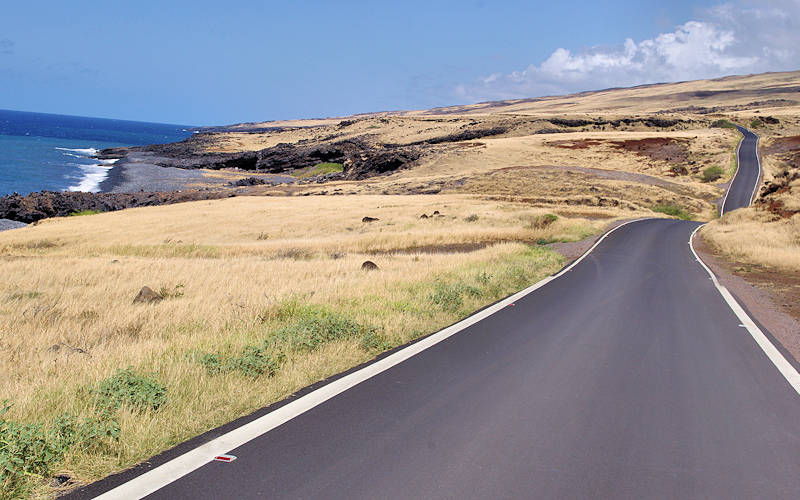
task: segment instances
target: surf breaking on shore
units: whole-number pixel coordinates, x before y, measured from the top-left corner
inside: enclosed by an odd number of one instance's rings
[[[80,168],[81,174],[77,184],[71,185],[66,190],[73,191],[90,192],[95,193],[101,191],[101,183],[107,178],[112,166],[119,160],[113,159],[99,159],[95,157],[100,151],[94,148],[68,148],[56,147],[55,149],[62,151],[63,155],[83,159],[89,159],[99,163],[91,164],[74,163],[70,164]]]

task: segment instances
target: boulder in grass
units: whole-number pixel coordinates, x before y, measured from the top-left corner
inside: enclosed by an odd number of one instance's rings
[[[363,261],[361,268],[362,270],[366,271],[379,270],[379,267],[373,262],[368,260],[364,262]]]
[[[139,292],[133,301],[134,304],[139,303],[155,303],[159,302],[164,299],[160,294],[154,291],[148,286],[144,286]]]

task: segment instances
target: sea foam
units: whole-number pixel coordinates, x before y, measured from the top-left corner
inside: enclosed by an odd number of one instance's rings
[[[90,159],[100,163],[88,164],[70,164],[80,169],[81,175],[77,184],[70,186],[66,189],[70,191],[93,192],[98,192],[100,189],[100,185],[107,177],[108,173],[117,159],[97,159],[93,158],[100,150],[93,148],[68,148],[56,147],[55,149],[62,151],[64,155],[84,159]]]
[[[111,164],[98,164],[96,165],[81,165],[79,166],[83,174],[77,185],[67,187],[69,191],[94,192],[98,192],[100,189],[100,184],[107,178],[108,174],[112,167]],[[112,165],[116,160],[111,160]]]
[[[88,155],[89,156],[95,156],[100,150],[93,148],[68,148],[56,147],[57,150],[74,152],[84,156]]]

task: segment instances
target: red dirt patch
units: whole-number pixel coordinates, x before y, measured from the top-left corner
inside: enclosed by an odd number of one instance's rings
[[[568,140],[552,141],[547,144],[555,147],[567,149],[586,149],[592,146],[596,146],[606,143],[617,149],[627,152],[632,152],[651,159],[673,163],[672,171],[674,175],[686,175],[690,172],[685,164],[689,161],[688,139],[662,138],[657,137],[633,140],[607,141],[596,139]]]
[[[765,154],[780,154],[790,152],[800,151],[800,136],[788,136],[790,137],[785,137],[773,139],[769,146],[763,150]]]
[[[646,139],[615,141],[611,141],[611,144],[618,149],[631,152],[657,160],[678,163],[682,163],[687,162],[689,158],[688,147],[688,140],[683,139],[665,138],[644,138]]]

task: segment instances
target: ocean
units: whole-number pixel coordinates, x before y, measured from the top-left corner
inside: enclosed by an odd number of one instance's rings
[[[188,138],[192,133],[188,126],[25,112],[0,110],[0,197],[15,192],[22,194],[43,190],[60,191],[64,190],[96,192],[113,164],[114,160],[100,160],[91,157],[104,148],[174,142]]]

